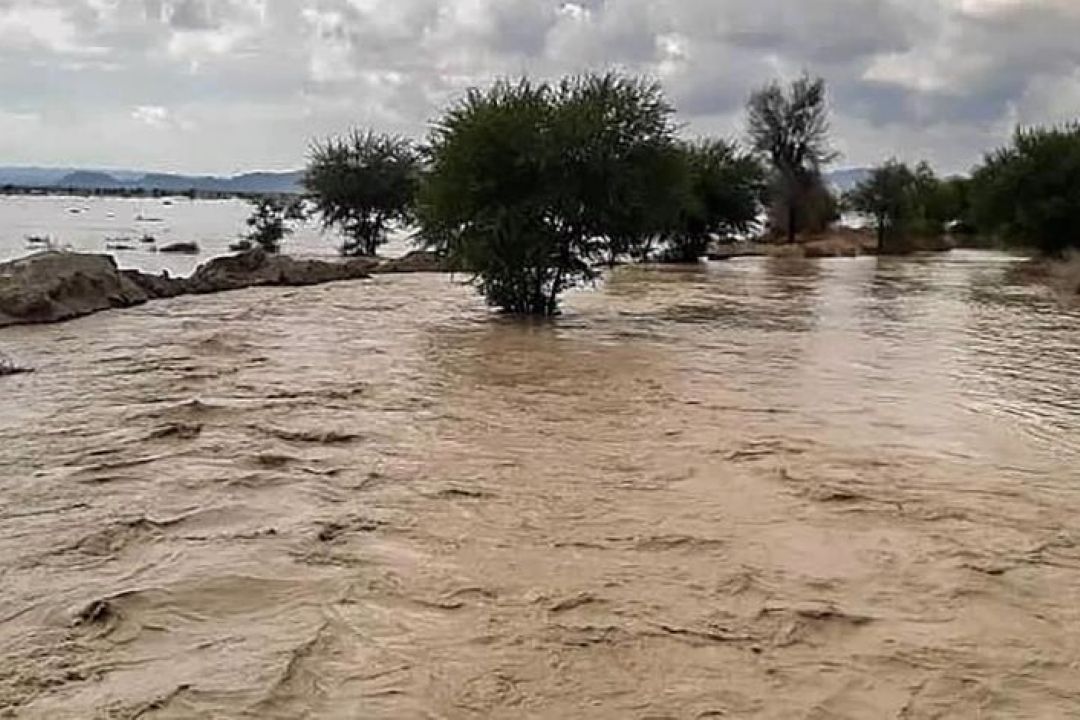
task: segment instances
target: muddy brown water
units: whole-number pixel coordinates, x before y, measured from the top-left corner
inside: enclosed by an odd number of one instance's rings
[[[0,344],[38,372],[2,380],[0,392],[0,718],[1062,718],[1080,714],[1080,313],[1009,279],[1009,256],[961,252],[932,258],[793,261],[750,259],[695,269],[623,269],[596,292],[575,293],[556,322],[521,323],[490,315],[470,291],[440,276],[403,276],[297,290],[262,289],[160,302],[55,326],[5,329]]]

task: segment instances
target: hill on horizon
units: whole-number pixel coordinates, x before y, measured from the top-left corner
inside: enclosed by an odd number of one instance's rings
[[[125,170],[105,170],[70,168],[0,167],[0,185],[11,185],[49,189],[56,188],[69,188],[81,190],[138,190],[183,193],[193,189],[197,191],[223,193],[275,193],[298,194],[303,192],[302,183],[303,171],[275,172],[256,171],[230,176],[193,175]],[[825,173],[826,181],[835,192],[844,193],[869,176],[870,168],[854,167]]]
[[[250,172],[228,177],[206,175],[202,176],[122,170],[103,170],[68,168],[0,167],[0,185],[13,185],[46,189],[67,188],[82,190],[138,190],[182,193],[190,190],[225,193],[300,193],[303,171],[279,172]]]

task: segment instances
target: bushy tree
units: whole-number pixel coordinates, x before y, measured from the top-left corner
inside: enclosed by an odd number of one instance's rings
[[[267,196],[253,200],[254,209],[251,215],[247,218],[246,223],[251,230],[246,237],[249,242],[257,245],[267,252],[276,253],[280,251],[281,244],[287,236],[295,232],[290,223],[303,220],[305,216],[303,205],[299,199],[274,196]]]
[[[682,144],[680,148],[688,173],[688,186],[677,228],[670,236],[667,255],[669,259],[684,262],[694,261],[706,252],[711,239],[748,232],[756,223],[767,187],[767,171],[756,157],[740,149],[735,143],[723,140],[704,140],[699,142]]]
[[[1064,126],[1016,130],[1011,146],[989,153],[975,173],[970,188],[973,213],[978,229],[996,234],[1006,240],[1032,245],[1047,254],[1060,255],[1070,248],[1080,247],[1080,123],[1071,123]]]
[[[872,170],[868,178],[861,182],[848,194],[846,201],[850,208],[871,217],[877,233],[879,250],[883,252],[895,251],[906,237],[915,216],[916,200],[916,176],[907,165],[893,158]]]
[[[959,227],[970,225],[967,203],[967,180],[962,178],[939,179],[927,162],[920,162],[913,170],[895,158],[872,170],[870,176],[850,192],[845,199],[848,208],[871,216],[878,234],[879,248],[884,252],[898,252],[910,247],[913,239],[938,237]]]
[[[418,180],[419,168],[417,153],[411,141],[397,136],[355,131],[343,138],[332,138],[313,146],[303,183],[311,196],[325,228],[337,227],[347,238],[341,252],[347,255],[375,255],[379,246],[386,242],[388,229],[394,223],[411,220]]]
[[[614,73],[572,76],[564,79],[554,88],[556,105],[555,142],[565,150],[561,162],[566,191],[561,196],[561,214],[585,236],[604,239],[609,258],[628,253],[645,259],[656,242],[662,240],[677,222],[687,189],[688,175],[684,159],[675,142],[673,111],[656,82]]]
[[[680,194],[667,186],[681,183],[681,165],[673,152],[672,111],[655,84],[616,74],[570,77],[555,85],[524,80],[498,82],[486,89],[472,89],[435,124],[430,140],[430,166],[422,184],[419,205],[422,238],[431,247],[450,256],[452,263],[475,272],[476,282],[490,304],[518,314],[553,314],[562,290],[595,277],[594,263],[664,231],[678,212]]]
[[[752,148],[768,160],[773,171],[773,217],[780,216],[789,242],[794,242],[798,233],[806,229],[817,230],[807,222],[831,214],[822,211],[828,192],[821,180],[821,168],[837,157],[830,147],[827,98],[825,80],[804,75],[786,87],[775,81],[752,94],[748,103],[748,132]],[[810,212],[816,202],[818,210]]]

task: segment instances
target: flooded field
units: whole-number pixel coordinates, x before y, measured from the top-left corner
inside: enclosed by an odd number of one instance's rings
[[[1014,257],[991,253],[956,252],[927,258],[790,261],[757,258],[682,269],[624,268],[598,290],[574,293],[556,321],[525,323],[491,315],[469,288],[438,275],[412,275],[294,290],[260,289],[164,301],[53,326],[0,331],[0,348],[38,372],[0,380],[0,717],[37,718],[905,718],[1062,718],[1080,713],[1080,311],[1009,279]]]
[[[0,196],[0,261],[18,258],[31,252],[26,240],[31,237],[49,238],[57,248],[67,248],[81,252],[106,253],[115,256],[120,267],[157,273],[165,270],[176,276],[186,276],[209,258],[229,252],[229,246],[249,231],[245,221],[252,213],[252,204],[242,199],[193,201],[184,197],[164,198],[71,197],[55,196]],[[286,240],[285,249],[291,254],[306,256],[336,256],[342,240],[334,231],[323,232],[316,220],[296,225],[294,234]],[[159,248],[175,242],[196,242],[202,251],[197,255],[177,255],[157,252]],[[382,253],[389,256],[399,255],[411,248],[408,233],[395,233]],[[152,238],[155,242],[141,242],[144,237]],[[129,247],[114,250],[117,243]]]

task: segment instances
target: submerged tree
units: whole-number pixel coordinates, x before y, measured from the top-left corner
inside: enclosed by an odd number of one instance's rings
[[[821,168],[837,157],[829,145],[829,124],[825,80],[804,75],[785,88],[776,81],[753,93],[748,103],[748,132],[753,149],[768,159],[774,174],[773,199],[774,211],[781,210],[788,241],[794,242],[799,231],[805,229],[814,203],[823,203],[822,191],[827,192],[821,180]],[[831,214],[818,211],[817,216]]]
[[[677,229],[669,240],[667,255],[669,259],[680,261],[694,261],[706,252],[711,239],[746,233],[755,225],[767,187],[767,172],[756,157],[740,149],[735,143],[722,140],[705,140],[697,143],[681,145],[681,149],[688,171],[689,182]]]
[[[585,238],[602,238],[609,260],[627,253],[643,259],[675,228],[688,186],[688,169],[675,139],[673,112],[657,83],[641,78],[606,72],[564,78],[554,89],[555,116],[553,138],[559,149],[560,172],[564,184],[560,199],[560,214]]]
[[[385,242],[391,224],[411,220],[419,173],[417,153],[410,140],[395,136],[355,131],[345,138],[331,139],[314,145],[303,183],[311,196],[325,228],[336,227],[347,237],[342,252],[347,255],[375,255],[379,246]]]
[[[257,245],[267,252],[276,253],[280,251],[281,244],[287,236],[294,232],[291,223],[303,220],[305,216],[304,209],[301,201],[295,198],[287,198],[275,196],[267,196],[253,200],[254,208],[246,223],[251,230],[246,237],[249,242]]]
[[[1057,127],[1016,130],[1011,146],[989,153],[981,167],[976,170],[971,185],[971,202],[977,226],[1006,240],[1033,245],[1048,254],[1058,255],[1070,248],[1080,248],[1080,122]]]
[[[430,166],[421,187],[419,206],[422,239],[431,247],[449,256],[453,265],[469,269],[489,303],[512,313],[551,314],[557,310],[559,296],[564,289],[595,277],[594,263],[613,252],[624,251],[663,231],[679,207],[666,181],[680,182],[679,165],[670,161],[674,134],[670,109],[656,84],[615,74],[572,77],[554,86],[527,80],[498,82],[486,89],[472,89],[436,123],[430,139]]]
[[[883,252],[896,251],[910,229],[916,212],[916,176],[907,166],[896,159],[892,159],[871,171],[870,176],[856,186],[848,195],[846,199],[850,208],[871,217],[877,233],[879,250]]]

